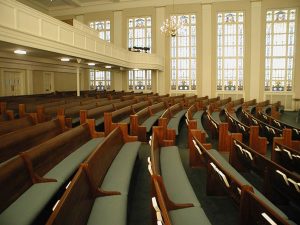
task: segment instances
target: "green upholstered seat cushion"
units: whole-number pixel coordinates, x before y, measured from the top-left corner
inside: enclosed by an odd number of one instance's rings
[[[142,125],[146,127],[146,131],[149,132],[150,132],[150,131],[152,127],[158,119],[160,117],[156,115],[154,115],[150,117],[145,120],[142,124]]]
[[[127,196],[129,189],[132,172],[134,167],[135,161],[138,155],[139,147],[140,149],[141,142],[129,142],[125,144],[124,144],[120,151],[112,163],[105,177],[101,186],[102,189],[106,191],[118,191]]]
[[[127,217],[127,196],[121,195],[113,195],[115,196],[110,196],[100,197],[96,198],[92,209],[89,217],[87,225],[126,225]]]
[[[196,196],[183,167],[178,149],[176,146],[170,146],[161,148],[160,159],[161,173],[166,189],[167,193],[171,200],[177,203],[191,203],[195,206],[201,206]]]
[[[59,163],[47,173],[44,177],[57,179],[58,181],[65,182],[76,170],[79,166],[89,155],[96,147],[99,144],[105,139],[103,138],[95,138],[88,141],[88,142],[84,144],[75,151],[72,153]]]
[[[100,117],[101,118],[97,118],[95,121],[95,125],[98,126],[104,123],[104,117]]]
[[[211,224],[206,215],[204,211],[201,207],[189,207],[191,208],[186,208],[174,210],[169,211],[170,218],[172,222],[172,225],[211,225]]]
[[[207,133],[203,127],[201,119],[196,119],[197,123],[197,129],[200,130],[205,133],[205,137],[208,138],[209,137]]]
[[[179,131],[178,127],[180,122],[180,118],[176,117],[172,118],[171,118],[167,126],[168,128],[176,130],[175,131],[176,135],[180,134],[179,133]]]
[[[34,221],[51,199],[56,193],[62,184],[63,183],[57,182],[48,182],[46,183],[39,183],[32,186],[26,191],[14,202],[4,211],[0,215],[0,224],[11,225],[23,225],[32,224]]]
[[[209,153],[229,172],[230,172],[231,176],[235,177],[235,178],[243,184],[253,186],[234,168],[233,168],[225,158],[221,156],[221,154],[217,151],[213,149],[207,151],[209,152]],[[256,189],[254,187],[254,193],[261,198],[261,200],[265,202],[267,205],[284,218],[287,219],[288,217],[278,208],[271,202],[262,194]]]
[[[130,117],[128,117],[126,118],[121,121],[120,122],[120,123],[124,123],[129,124],[130,122]]]
[[[219,125],[221,122],[219,115],[219,112],[213,112],[211,115],[211,116],[215,121],[215,123],[216,121]]]
[[[193,119],[201,119],[204,112],[203,110],[199,110],[201,111],[197,111],[195,114],[194,112]]]
[[[186,109],[182,109],[184,110],[181,110],[174,115],[173,116],[173,117],[177,117],[181,119],[185,114],[187,110]]]
[[[167,109],[163,109],[165,110],[162,110],[154,114],[155,115],[160,117],[165,111]]]

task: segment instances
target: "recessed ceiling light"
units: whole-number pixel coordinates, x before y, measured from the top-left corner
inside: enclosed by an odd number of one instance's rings
[[[88,63],[89,66],[95,66],[95,63]]]
[[[137,68],[132,69],[135,71],[140,70]]]
[[[15,54],[19,54],[24,55],[27,53],[25,50],[18,49],[14,51]]]
[[[112,66],[108,65],[104,67],[108,69],[112,68]]]
[[[61,58],[61,61],[65,62],[69,62],[71,60],[68,58]]]

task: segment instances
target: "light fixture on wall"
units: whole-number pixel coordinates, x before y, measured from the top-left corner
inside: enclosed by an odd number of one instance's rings
[[[28,53],[24,50],[18,49],[13,52],[16,54],[25,55]]]
[[[160,28],[161,32],[170,35],[171,37],[175,37],[178,33],[178,32],[184,25],[185,24],[183,20],[178,20],[178,22],[175,16],[170,16],[170,18],[165,20]],[[173,0],[172,11],[172,15],[174,12],[174,0]]]
[[[60,60],[63,62],[69,62],[71,60],[68,58],[61,58]]]
[[[93,63],[88,63],[89,66],[95,66],[97,64]]]
[[[105,68],[108,69],[112,68],[112,66],[110,65],[106,65]]]

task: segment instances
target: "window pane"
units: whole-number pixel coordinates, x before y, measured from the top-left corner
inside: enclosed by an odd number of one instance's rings
[[[196,90],[196,54],[197,56],[196,47],[196,14],[186,14],[184,15],[172,15],[171,17],[176,21],[184,21],[184,27],[178,31],[178,35],[174,37],[171,37],[170,41],[171,61],[170,59],[171,75],[171,85],[170,89],[173,90],[187,91],[188,90]]]
[[[288,10],[278,10],[268,11],[266,15],[266,21],[268,22],[266,28],[266,45],[265,49],[266,53],[265,66],[265,91],[292,91],[293,75],[294,66],[293,62],[295,53],[294,51],[295,39],[295,25],[296,9],[290,9]]]
[[[230,91],[243,90],[243,77],[244,73],[243,69],[244,67],[243,63],[244,49],[244,12],[224,12],[222,13],[218,13],[218,22],[217,31],[218,35],[217,40],[217,90],[223,90]]]

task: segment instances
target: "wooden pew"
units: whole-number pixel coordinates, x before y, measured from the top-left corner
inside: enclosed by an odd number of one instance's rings
[[[231,114],[225,108],[225,113],[229,126],[229,127],[230,132],[235,132],[242,133],[243,137],[243,142],[245,143],[255,150],[261,154],[266,155],[267,151],[267,138],[265,137],[261,137],[259,131],[259,126],[248,126],[243,123]]]
[[[83,110],[88,110],[99,107],[115,103],[120,102],[119,98],[115,100],[104,100],[98,101],[87,104],[77,106],[69,108],[62,108],[57,111],[57,115],[63,115],[67,118],[71,118],[72,120],[72,125],[77,125],[75,124],[80,123],[80,111]],[[82,119],[81,123],[84,123],[88,117],[87,118],[88,114],[87,115],[82,117]],[[87,111],[86,113],[88,113]]]
[[[169,107],[162,115],[159,119],[158,124],[159,126],[163,126],[165,130],[166,129],[169,128],[171,133],[172,133],[172,140],[175,140],[177,135],[179,134],[180,123],[182,118],[183,118],[187,110],[186,106],[185,108],[183,102],[179,103],[176,103],[176,104]]]
[[[165,189],[165,194],[167,195],[169,200],[174,203],[173,206],[187,205],[187,203],[189,207],[199,207],[200,204],[196,196],[190,183],[183,167],[178,149],[178,147],[173,145],[175,141],[164,139],[164,135],[165,131],[164,127],[157,126],[153,128],[153,134],[150,142],[151,148],[150,166],[152,175],[162,177],[163,183],[161,187]]]
[[[62,133],[66,130],[64,117],[59,117],[57,119],[42,123],[37,124],[33,126],[23,128],[10,133],[5,134],[0,136],[0,144],[1,142],[0,151],[0,163],[5,161],[17,155],[21,152],[44,142]]]
[[[292,136],[293,140],[300,140],[300,129],[289,124],[287,124],[283,122],[279,119],[275,117],[271,116],[270,116],[266,114],[261,111],[258,111],[257,114],[257,118],[262,121],[269,124],[270,125],[277,128],[281,130],[287,128],[292,130]]]
[[[155,197],[152,197],[152,201],[153,207],[155,211],[156,217],[153,222],[153,224],[159,224],[157,225],[163,224],[168,225],[177,224],[181,224],[182,220],[185,224],[202,225],[211,225],[211,224],[206,215],[204,211],[201,207],[195,207],[191,204],[188,203],[182,204],[175,203],[171,200],[169,198],[164,186],[162,178],[158,176],[153,175],[152,178],[153,188],[155,191]]]
[[[138,156],[138,151],[141,143],[137,141],[137,137],[127,135],[127,126],[121,125],[112,131],[82,165],[74,177],[69,187],[68,187],[48,220],[47,225],[57,224],[77,224],[75,225],[92,224],[106,225],[109,224],[126,224],[127,218],[127,201],[130,187],[130,183],[134,168],[135,162]],[[118,180],[122,180],[121,184]]]
[[[233,167],[214,149],[209,149],[201,144],[201,142],[194,137],[194,147],[198,152],[203,164],[207,167],[207,183],[206,190],[208,195],[223,195],[227,192],[240,207],[240,214],[244,213],[245,208],[245,204],[249,202],[244,203],[243,195],[245,188],[248,187],[253,194],[259,199],[258,203],[262,201],[267,207],[268,211],[273,212],[284,221],[288,224],[296,224],[291,221],[289,216],[282,211],[255,188]],[[250,213],[255,214],[258,209],[255,207],[250,206],[250,209],[256,210]],[[244,218],[240,217],[241,224],[243,224]],[[191,132],[194,134],[194,131]]]
[[[44,224],[47,219],[53,205],[57,200],[61,193],[69,182],[70,177],[75,173],[81,162],[103,141],[103,133],[98,133],[88,124],[84,124],[59,135],[22,153],[20,156],[16,157],[0,166],[0,183],[6,185],[1,185],[0,190],[0,198],[1,204],[0,213],[0,224]]]
[[[30,113],[32,114],[28,115],[27,116],[22,118],[16,119],[10,121],[6,121],[0,122],[0,136],[17,130],[20,129],[30,126],[32,126],[38,123],[37,116],[35,113]]]
[[[242,106],[243,110],[247,111],[251,113],[254,113],[255,107],[256,109],[256,103],[257,105],[256,99],[252,99],[252,100],[247,101],[242,104]]]
[[[230,154],[231,159],[230,163],[239,171],[246,171],[248,172],[253,171],[260,176],[263,180],[263,189],[266,197],[276,204],[281,205],[297,205],[298,209],[293,209],[299,213],[300,213],[299,207],[300,199],[300,175],[293,173],[262,155],[258,153],[246,145],[241,142],[237,140],[233,140],[232,145],[232,150]],[[300,223],[300,219],[294,221]]]
[[[149,101],[144,101],[131,105],[121,108],[111,112],[105,112],[104,115],[104,126],[105,134],[107,134],[113,130],[117,125],[117,123],[125,123],[128,125],[130,122],[130,115],[132,115],[141,110],[142,109],[146,108],[152,103]]]
[[[300,174],[300,151],[298,150],[296,150],[281,143],[275,142],[273,142],[273,145],[271,157],[272,161],[293,172]]]
[[[138,140],[141,141],[146,142],[147,140],[147,133],[149,133],[150,132],[152,127],[156,122],[164,111],[166,110],[168,106],[166,102],[161,102],[150,106],[132,115],[130,115],[130,134],[133,135],[138,136]]]

